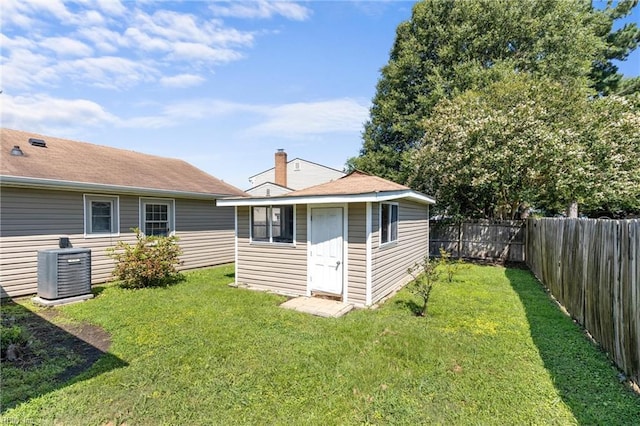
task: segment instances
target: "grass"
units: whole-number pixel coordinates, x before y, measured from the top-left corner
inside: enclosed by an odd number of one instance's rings
[[[628,424],[640,418],[640,398],[618,382],[617,372],[602,353],[582,335],[582,331],[554,306],[535,279],[527,271],[486,266],[475,266],[462,270],[452,284],[438,284],[432,293],[427,318],[416,317],[411,309],[418,301],[405,289],[377,310],[357,310],[340,319],[320,318],[278,308],[284,297],[228,287],[233,271],[232,266],[189,272],[186,281],[176,286],[132,291],[108,285],[95,300],[62,308],[64,316],[101,325],[113,336],[110,353],[72,383],[32,399],[4,413],[4,419],[61,424],[332,424]]]

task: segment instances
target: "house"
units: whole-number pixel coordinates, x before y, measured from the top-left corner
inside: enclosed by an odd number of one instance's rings
[[[407,269],[428,254],[429,231],[428,210],[434,200],[405,186],[361,172],[355,171],[337,180],[277,196],[218,199],[216,205],[236,208],[236,236],[235,259],[237,285],[295,296],[329,295],[356,306],[371,306],[410,281]]]
[[[57,248],[65,243],[60,238],[67,238],[72,247],[92,249],[92,283],[104,282],[111,278],[114,261],[106,256],[105,249],[120,240],[131,242],[136,240],[131,228],[138,227],[149,235],[177,235],[183,252],[181,269],[188,269],[233,262],[234,258],[234,208],[215,206],[215,198],[246,195],[241,191],[181,160],[148,155],[137,152],[46,136],[10,129],[0,129],[0,283],[3,297],[36,293],[37,287],[37,250]]]
[[[345,173],[341,171],[302,159],[298,158],[288,161],[286,152],[281,148],[275,154],[275,163],[274,167],[248,178],[253,187],[245,191],[245,192],[252,196],[279,196],[292,191],[306,188],[344,177]]]

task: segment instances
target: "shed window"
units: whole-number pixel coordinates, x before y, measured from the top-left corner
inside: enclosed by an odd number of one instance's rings
[[[253,207],[251,218],[252,241],[276,243],[294,243],[294,205],[285,205],[283,206],[267,206]]]
[[[381,209],[380,216],[380,240],[381,244],[397,241],[398,237],[398,204],[382,203],[380,209]]]
[[[119,198],[116,196],[84,195],[85,213],[84,224],[85,222],[85,235],[90,236],[110,235],[119,233]]]

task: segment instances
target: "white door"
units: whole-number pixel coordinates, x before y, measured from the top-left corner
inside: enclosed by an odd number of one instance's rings
[[[309,256],[309,264],[311,268],[310,282],[312,291],[320,291],[335,294],[342,294],[343,284],[343,208],[312,208],[311,213],[311,240]]]

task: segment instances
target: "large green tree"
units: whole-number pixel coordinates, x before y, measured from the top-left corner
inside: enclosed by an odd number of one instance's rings
[[[618,93],[623,94],[629,93],[628,89],[633,86],[634,92],[639,90],[637,82],[627,81],[618,71],[617,67],[611,60],[624,61],[640,42],[640,29],[636,23],[628,23],[614,31],[613,27],[615,21],[629,15],[632,9],[637,6],[639,0],[621,0],[614,5],[612,0],[608,0],[604,9],[592,8],[592,17],[596,34],[605,41],[602,49],[593,61],[590,77],[592,86],[598,93],[605,95]]]
[[[410,171],[404,157],[419,145],[424,133],[420,122],[428,117],[441,99],[451,99],[469,90],[478,90],[519,72],[552,79],[567,87],[590,87],[604,94],[618,90],[621,85],[617,70],[611,63],[611,59],[623,59],[638,43],[637,27],[631,25],[612,33],[612,22],[626,14],[638,2],[624,0],[615,7],[610,6],[603,11],[595,9],[586,1],[550,0],[502,1],[498,0],[427,0],[416,3],[410,20],[399,25],[388,64],[383,67],[370,113],[370,119],[365,125],[360,156],[349,160],[349,167],[362,169],[406,184]]]
[[[442,212],[448,216],[495,218],[515,218],[533,205],[555,214],[574,203],[587,211],[609,206],[609,210],[640,208],[640,99],[637,95],[629,98],[616,97],[588,98],[584,89],[563,85],[557,82],[524,74],[517,74],[478,90],[470,90],[450,100],[442,99],[422,125],[425,135],[421,147],[413,151],[409,181],[416,188],[435,195]]]

